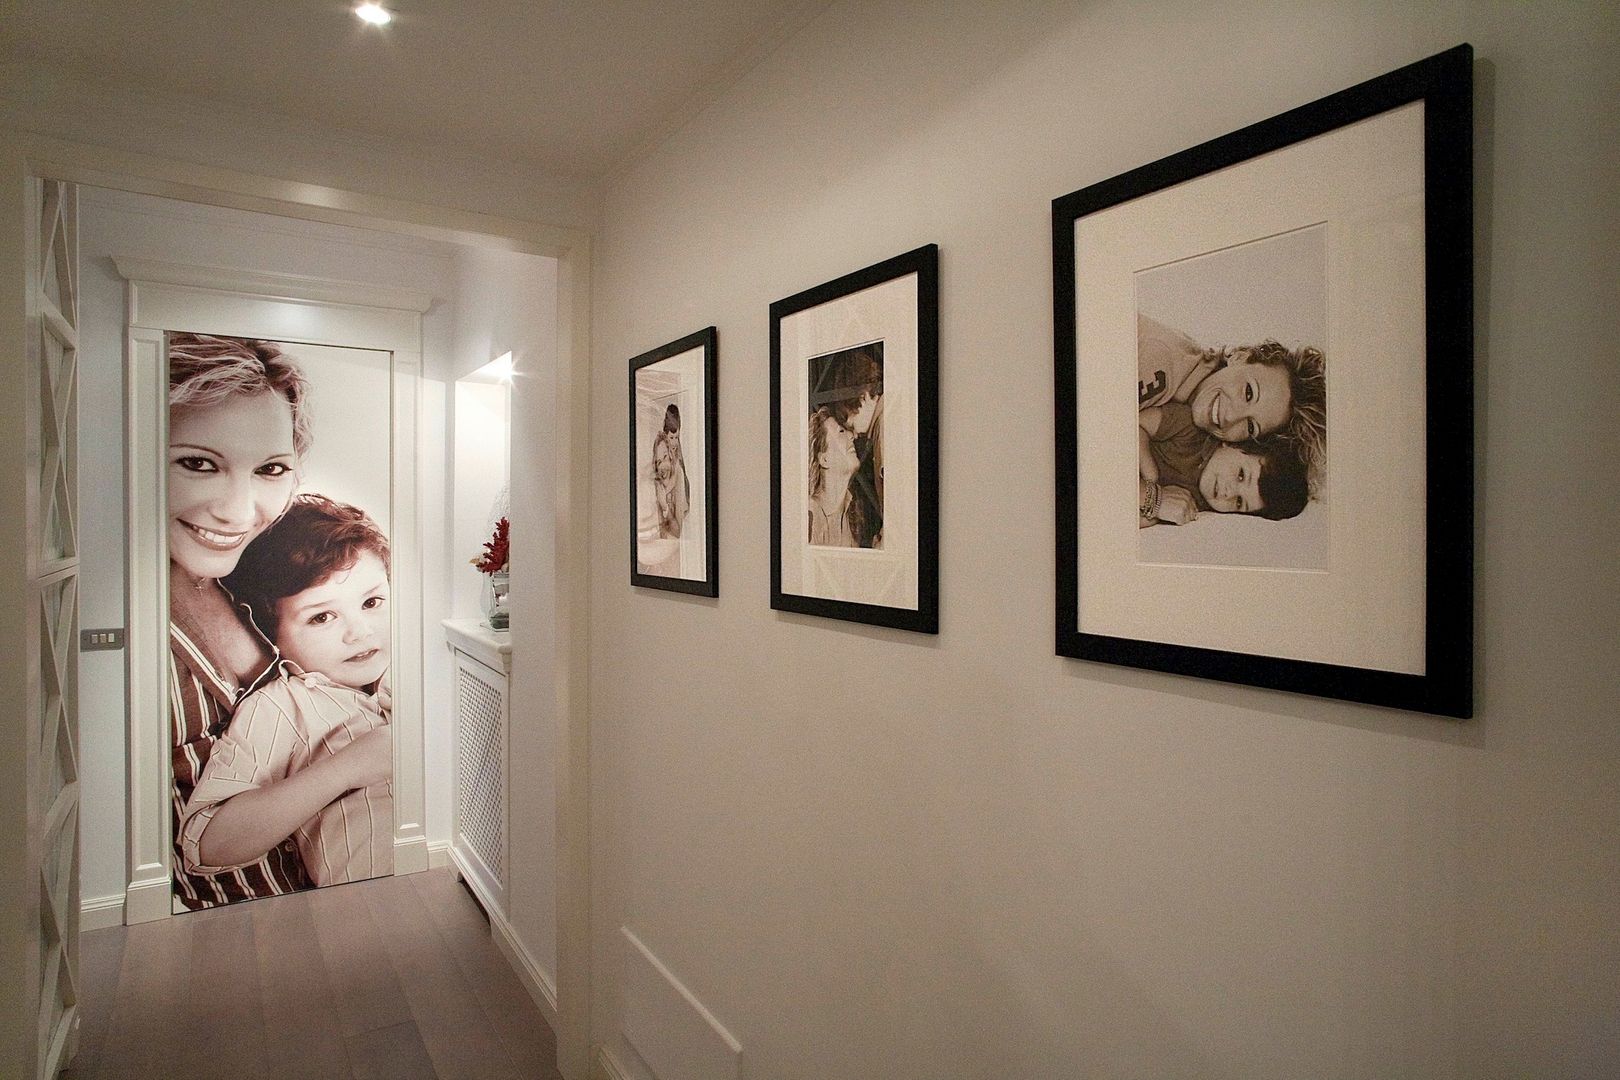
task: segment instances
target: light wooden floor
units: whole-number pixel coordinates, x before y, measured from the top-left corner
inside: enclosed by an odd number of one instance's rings
[[[496,946],[480,909],[447,869],[245,903],[142,925],[94,931],[82,935],[80,991],[83,1011],[80,1050],[66,1080],[454,1080],[558,1080],[555,1037]]]

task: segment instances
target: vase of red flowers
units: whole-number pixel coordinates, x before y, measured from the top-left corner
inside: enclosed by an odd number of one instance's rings
[[[509,576],[509,520],[503,516],[496,524],[491,540],[485,542],[483,552],[470,561],[486,578],[484,608],[486,621],[491,629],[501,631],[509,629],[510,615],[508,604]]]

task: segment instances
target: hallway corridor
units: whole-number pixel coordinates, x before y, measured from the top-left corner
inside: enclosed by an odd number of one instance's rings
[[[494,943],[482,912],[448,868],[251,902],[147,924],[84,933],[79,987],[83,1011],[79,1054],[64,1080],[485,1080],[557,1080],[555,1036]]]

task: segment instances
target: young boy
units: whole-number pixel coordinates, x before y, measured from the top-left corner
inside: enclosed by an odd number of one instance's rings
[[[1142,410],[1139,428],[1140,475],[1143,482],[1140,510],[1142,528],[1160,521],[1182,525],[1197,511],[1252,514],[1276,521],[1300,514],[1309,496],[1306,463],[1294,446],[1276,439],[1239,445],[1224,443],[1208,435],[1194,422],[1189,405],[1175,402]],[[1162,499],[1166,489],[1181,488],[1191,499],[1191,506],[1183,499]]]
[[[222,581],[280,651],[277,674],[242,700],[217,744],[185,808],[180,827],[183,862],[188,873],[217,874],[232,871],[291,835],[316,886],[391,874],[394,832],[388,697],[383,685],[391,654],[388,542],[362,510],[306,493],[246,550],[234,573]]]

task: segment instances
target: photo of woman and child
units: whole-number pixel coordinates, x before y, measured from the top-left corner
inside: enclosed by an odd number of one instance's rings
[[[671,582],[705,581],[709,558],[706,426],[707,405],[706,344],[681,349],[684,340],[632,360],[631,383],[633,510],[636,527],[632,574],[643,578],[667,579]]]
[[[1156,314],[1209,299],[1196,286],[1197,278],[1220,277],[1221,288],[1258,297],[1245,302],[1252,309],[1265,307],[1278,262],[1260,260],[1273,274],[1256,273],[1255,250],[1235,255],[1223,252],[1175,269],[1167,290],[1160,270],[1160,288],[1140,297],[1137,318],[1138,400],[1138,528],[1197,523],[1213,537],[1214,515],[1240,515],[1276,522],[1297,518],[1323,491],[1326,473],[1326,376],[1324,352],[1313,344],[1284,344],[1264,333],[1229,344],[1205,344]],[[1315,331],[1320,319],[1308,288],[1286,320],[1253,315],[1233,325],[1281,322]],[[1223,562],[1217,547],[1199,551],[1201,561]],[[1284,265],[1297,270],[1298,255],[1284,250]],[[1157,299],[1155,315],[1142,310]],[[1285,240],[1291,247],[1312,237]],[[1312,263],[1308,249],[1302,262]]]
[[[168,544],[170,583],[170,724],[173,742],[174,895],[178,909],[194,909],[392,873],[394,823],[388,681],[392,642],[388,540],[372,518],[355,506],[297,490],[312,442],[309,382],[300,366],[273,342],[173,332],[168,335],[169,374]]]
[[[808,544],[819,546],[881,549],[883,525],[883,343],[879,341],[809,359],[808,482]]]
[[[681,446],[681,420],[679,407],[672,403],[666,406],[662,426],[652,445],[652,477],[659,538],[679,539],[690,508],[690,483]]]

